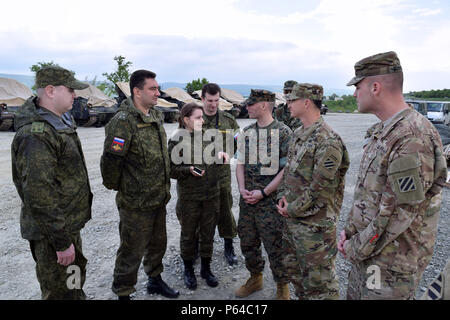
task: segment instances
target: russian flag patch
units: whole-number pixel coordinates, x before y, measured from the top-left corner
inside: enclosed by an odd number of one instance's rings
[[[111,150],[114,152],[119,153],[123,151],[125,140],[118,137],[114,137],[111,147]]]

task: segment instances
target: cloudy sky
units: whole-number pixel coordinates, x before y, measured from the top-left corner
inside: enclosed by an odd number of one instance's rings
[[[0,23],[0,73],[31,74],[29,67],[39,61],[53,61],[76,72],[78,79],[102,79],[102,72],[112,72],[115,67],[114,56],[122,55],[133,63],[131,70],[148,69],[157,73],[159,82],[187,82],[200,77],[222,84],[257,84],[272,85],[281,84],[288,79],[322,84],[325,88],[342,88],[353,75],[353,66],[356,61],[373,54],[393,50],[398,53],[405,73],[405,91],[450,88],[450,1],[446,0],[244,0],[126,0],[79,0],[75,1],[45,0],[33,1],[13,0],[3,2]]]

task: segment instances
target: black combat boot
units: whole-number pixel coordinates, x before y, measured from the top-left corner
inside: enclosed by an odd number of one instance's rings
[[[160,275],[156,276],[158,277],[148,277],[147,290],[148,294],[160,294],[168,298],[177,298],[179,295],[179,291],[173,289],[168,286],[162,279]]]
[[[230,239],[224,238],[224,255],[229,265],[232,265],[237,263],[237,258],[234,252],[233,243],[233,239]]]
[[[124,295],[126,296],[118,296],[118,300],[127,301],[131,300],[131,297],[128,295]]]
[[[197,282],[196,277],[194,272],[193,261],[191,260],[185,260],[183,259],[185,269],[184,270],[184,282],[186,285],[188,289],[195,290],[197,287]]]
[[[206,280],[207,285],[211,287],[216,287],[218,284],[218,282],[216,278],[212,273],[210,269],[210,266],[211,258],[206,258],[202,257],[201,260],[201,277]]]

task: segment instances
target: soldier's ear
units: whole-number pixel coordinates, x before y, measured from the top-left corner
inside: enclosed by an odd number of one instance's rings
[[[52,85],[47,85],[44,89],[45,95],[50,98],[53,98],[55,95],[55,87]]]

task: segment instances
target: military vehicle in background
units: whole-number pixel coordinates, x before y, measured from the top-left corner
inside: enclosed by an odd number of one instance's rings
[[[32,91],[28,87],[21,83],[13,79],[5,78],[0,78],[0,131],[14,130],[14,120],[15,114],[20,106],[31,96],[33,95]]]
[[[179,109],[185,104],[177,100],[177,104],[171,97],[160,90],[162,95],[158,99],[155,108],[163,113],[164,117],[164,121],[170,123],[176,122],[179,116]],[[131,94],[129,84],[128,82],[118,82],[114,85],[116,85],[116,91],[118,94],[117,102],[119,107],[122,101],[128,98]]]
[[[118,109],[118,105],[116,100],[110,98],[99,89],[90,84],[88,88],[81,90],[75,90],[76,95],[71,112],[78,126],[87,127],[94,126],[99,127],[108,123]]]

